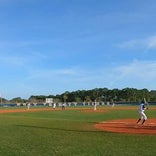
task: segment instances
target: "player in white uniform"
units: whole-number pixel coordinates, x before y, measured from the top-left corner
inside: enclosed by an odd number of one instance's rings
[[[94,111],[96,111],[97,107],[97,103],[95,99],[94,106]]]
[[[144,112],[145,109],[148,109],[148,107],[145,107],[145,103],[146,102],[142,101],[139,106],[138,112],[140,116],[140,117],[137,122],[137,125],[142,119],[143,121],[142,122],[142,126],[144,124],[147,119],[147,117],[145,113]]]
[[[53,104],[53,108],[55,111],[56,105],[56,103]]]
[[[28,103],[27,106],[27,110],[31,109],[30,108],[30,103]]]

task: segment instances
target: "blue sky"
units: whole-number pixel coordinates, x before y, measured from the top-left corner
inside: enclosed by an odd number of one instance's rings
[[[60,94],[66,91],[85,90],[96,88],[101,88],[106,87],[110,89],[117,88],[122,89],[127,87],[140,89],[145,88],[151,90],[156,89],[156,11],[156,4],[155,0],[84,0],[0,0],[0,70],[1,76],[0,91],[3,97],[9,99],[16,97],[28,98],[32,95],[53,95]]]

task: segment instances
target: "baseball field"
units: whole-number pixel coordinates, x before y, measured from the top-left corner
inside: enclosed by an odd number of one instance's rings
[[[116,106],[113,108],[109,106],[99,106],[95,112],[92,107],[78,107],[68,108],[64,111],[59,108],[55,110],[49,107],[45,108],[42,107],[38,108],[34,107],[29,110],[25,108],[1,108],[0,113],[0,156],[119,156],[152,156],[156,155],[156,110],[155,106],[151,106],[146,112],[148,119],[144,126],[140,125],[136,126],[136,122],[138,118],[137,106]]]

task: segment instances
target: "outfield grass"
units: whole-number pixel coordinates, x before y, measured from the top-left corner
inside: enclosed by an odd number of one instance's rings
[[[119,156],[152,156],[156,155],[156,135],[142,135],[124,134],[101,131],[94,128],[94,124],[101,121],[108,120],[116,119],[133,118],[138,118],[137,110],[127,110],[109,109],[110,110],[102,113],[86,113],[79,110],[52,111],[38,112],[18,113],[0,114],[0,156]],[[149,110],[147,114],[149,118],[156,118],[156,110]],[[108,109],[106,107],[100,109]]]

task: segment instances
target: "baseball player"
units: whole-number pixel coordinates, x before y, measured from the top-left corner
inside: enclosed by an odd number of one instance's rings
[[[56,105],[56,103],[53,104],[53,108],[55,111]]]
[[[94,111],[96,111],[97,107],[97,103],[95,99],[94,106]]]
[[[30,103],[28,103],[27,106],[27,110],[31,109],[30,108]]]
[[[142,122],[142,126],[144,124],[147,119],[147,117],[145,113],[144,114],[145,109],[147,109],[149,108],[145,106],[145,101],[143,100],[140,104],[138,110],[138,112],[140,117],[137,122],[137,124],[142,120],[143,120]]]

